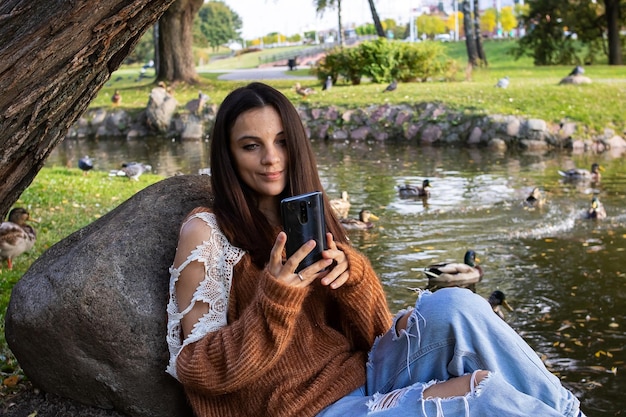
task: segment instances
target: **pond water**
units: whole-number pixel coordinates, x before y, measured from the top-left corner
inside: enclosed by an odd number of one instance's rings
[[[348,232],[357,247],[369,256],[387,291],[389,304],[394,311],[414,303],[415,295],[409,288],[426,287],[423,267],[438,261],[461,261],[468,247],[475,250],[486,274],[475,290],[486,298],[494,289],[501,289],[515,309],[505,318],[537,351],[551,370],[580,397],[587,416],[614,416],[626,411],[626,373],[624,368],[626,336],[626,162],[621,154],[573,154],[569,152],[497,152],[485,149],[420,147],[403,142],[359,143],[313,141],[323,182],[331,198],[339,197],[343,190],[349,193],[353,218],[364,207],[380,217],[372,230]],[[48,160],[47,165],[76,165],[78,158],[85,154],[93,156],[98,170],[117,169],[122,162],[134,160],[150,164],[161,175],[193,174],[209,166],[208,141],[181,142],[154,138],[143,141],[109,140],[67,140],[58,146]],[[594,161],[606,168],[598,184],[574,184],[563,182],[557,170],[576,166],[588,169]],[[427,199],[400,199],[396,188],[406,183],[420,184],[424,178],[432,182],[431,196]],[[608,218],[602,221],[583,219],[583,213],[595,194],[606,207]],[[547,195],[547,204],[541,209],[527,210],[521,203],[536,185]]]

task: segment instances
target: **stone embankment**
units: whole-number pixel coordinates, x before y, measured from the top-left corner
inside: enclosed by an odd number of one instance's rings
[[[626,148],[626,132],[616,132],[608,128],[599,133],[590,133],[586,127],[570,121],[554,124],[541,119],[530,119],[509,115],[489,115],[454,111],[439,103],[420,103],[416,104],[378,104],[356,109],[348,109],[335,106],[312,108],[307,105],[299,105],[298,110],[310,137],[330,140],[353,141],[372,140],[376,141],[399,140],[434,146],[486,146],[501,150],[516,148],[537,150],[559,148],[598,152]],[[68,137],[86,137],[125,136],[131,140],[151,135],[161,135],[183,140],[195,140],[208,137],[217,109],[217,104],[207,104],[193,111],[172,110],[171,102],[165,111],[152,101],[134,120],[125,111],[118,109],[107,111],[102,109],[90,110],[69,130]],[[159,100],[165,104],[169,100]]]

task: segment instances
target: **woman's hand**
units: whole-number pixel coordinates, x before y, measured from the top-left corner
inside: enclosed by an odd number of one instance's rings
[[[282,256],[287,238],[286,233],[281,231],[278,235],[271,251],[268,266],[268,271],[280,281],[286,284],[298,287],[304,287],[308,286],[316,279],[326,275],[326,271],[323,270],[332,264],[334,258],[325,256],[322,260],[318,261],[297,273],[295,271],[300,262],[315,248],[316,243],[313,239],[302,245],[283,265]],[[332,240],[332,235],[328,234]]]
[[[322,252],[322,255],[325,260],[332,260],[333,267],[328,271],[326,271],[326,275],[321,280],[322,285],[329,286],[333,289],[337,289],[347,282],[349,275],[349,263],[347,257],[344,252],[338,249],[331,233],[326,233],[328,249]]]

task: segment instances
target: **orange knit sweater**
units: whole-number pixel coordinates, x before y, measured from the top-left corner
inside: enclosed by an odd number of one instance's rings
[[[376,337],[388,330],[391,324],[391,317],[382,287],[367,258],[348,245],[339,245],[349,258],[350,277],[347,283],[335,291],[316,283],[307,288],[294,288],[278,282],[268,271],[257,268],[246,254],[235,267],[228,309],[228,325],[183,348],[177,360],[178,375],[197,417],[262,416],[314,416],[324,408],[365,383],[365,369],[368,353]]]

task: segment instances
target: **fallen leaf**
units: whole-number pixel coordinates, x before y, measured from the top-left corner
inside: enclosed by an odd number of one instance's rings
[[[3,385],[7,386],[8,387],[14,387],[18,384],[19,380],[19,376],[17,375],[11,375],[3,380]]]

